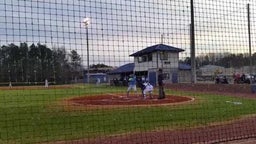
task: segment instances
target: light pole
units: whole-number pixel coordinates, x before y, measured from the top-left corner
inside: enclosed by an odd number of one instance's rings
[[[88,27],[90,24],[90,18],[84,18],[83,21],[84,26],[86,29],[86,35],[87,49],[87,81],[89,85],[90,80],[89,73],[90,69],[89,64],[89,46],[88,31]]]
[[[162,69],[164,68],[163,59],[164,61],[164,54],[165,52],[164,51],[160,51],[160,53],[158,52],[157,54],[159,55],[160,54],[161,70]],[[172,34],[170,33],[161,33],[160,40],[160,44],[164,44],[165,35],[168,39],[169,38],[169,34]],[[159,67],[157,63],[157,69]]]

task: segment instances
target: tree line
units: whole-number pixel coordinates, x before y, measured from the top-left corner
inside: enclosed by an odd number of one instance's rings
[[[196,62],[196,67],[199,68],[202,66],[207,65],[214,65],[221,66],[227,68],[232,68],[230,67],[236,68],[240,68],[244,66],[250,66],[250,58],[248,54],[243,54],[241,53],[237,54],[227,53],[223,54],[211,53],[212,54],[207,54],[203,56],[197,56],[195,60]],[[191,59],[190,57],[186,57],[185,59],[180,61],[180,62],[185,63],[190,65],[191,63]],[[253,66],[255,66],[256,58],[256,54],[255,52],[252,56],[252,62]]]
[[[83,72],[84,70],[82,64],[82,60],[79,54],[74,50],[69,53],[63,48],[49,48],[45,45],[39,43],[35,44],[33,43],[29,47],[27,43],[20,43],[20,45],[16,45],[12,43],[10,44],[1,46],[0,51],[0,82],[23,82],[27,83],[36,82],[43,82],[46,78],[49,81],[59,83],[57,84],[69,83],[73,80],[79,78],[83,76]]]

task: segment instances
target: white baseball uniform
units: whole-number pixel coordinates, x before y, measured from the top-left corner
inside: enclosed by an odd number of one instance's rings
[[[145,99],[146,97],[146,93],[150,93],[150,95],[151,95],[153,91],[153,87],[150,83],[146,82],[142,84],[145,86],[145,87],[143,91],[143,95]]]

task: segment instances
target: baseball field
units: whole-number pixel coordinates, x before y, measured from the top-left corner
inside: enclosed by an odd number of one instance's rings
[[[37,87],[14,87],[12,88],[2,87],[0,91],[0,143],[14,144],[19,143],[70,143],[74,142],[81,143],[110,143],[116,141],[129,141],[129,138],[138,143],[143,140],[158,141],[165,138],[165,141],[171,140],[175,143],[180,143],[180,140],[187,140],[187,142],[202,142],[231,140],[253,135],[254,127],[247,124],[255,122],[254,120],[256,101],[252,94],[251,97],[241,95],[237,96],[230,94],[209,92],[200,92],[170,88],[166,89],[167,99],[162,101],[156,99],[157,95],[157,90],[155,90],[153,99],[142,100],[138,95],[132,94],[130,98],[125,97],[126,87],[113,87],[105,85],[97,86],[89,85],[66,85],[64,86],[50,86],[49,88]],[[239,135],[229,135],[228,125],[232,132],[239,130]],[[215,133],[211,139],[204,135],[211,135],[211,131]],[[187,138],[183,139],[182,136],[187,137],[191,134],[192,139]],[[171,136],[176,139],[176,142],[172,140]],[[247,123],[246,128],[242,124]],[[161,135],[161,137],[156,136]]]

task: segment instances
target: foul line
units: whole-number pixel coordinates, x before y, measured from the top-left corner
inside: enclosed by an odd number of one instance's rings
[[[114,96],[123,97],[125,96],[115,94],[107,93],[107,95]]]

